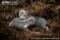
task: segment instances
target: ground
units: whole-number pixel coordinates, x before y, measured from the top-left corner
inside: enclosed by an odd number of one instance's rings
[[[38,1],[37,0],[23,0],[22,2],[21,0],[17,0],[18,3],[18,5],[13,5],[12,6],[10,5],[8,6],[8,5],[2,5],[0,4],[0,35],[2,36],[0,37],[3,40],[4,37],[4,40],[19,40],[20,38],[22,40],[24,39],[24,40],[34,40],[34,39],[32,39],[34,37],[36,38],[38,37],[38,38],[57,38],[57,37],[60,38],[60,32],[59,31],[60,31],[60,3],[59,3],[60,1],[56,1],[56,0],[55,1],[53,0],[53,1],[52,0],[49,0],[49,1],[48,0],[45,1],[45,0],[38,0]],[[49,29],[50,31],[49,32],[46,32],[42,30],[39,31],[38,28],[36,29],[36,28],[34,28],[33,27],[31,28],[32,29],[32,32],[23,32],[23,31],[20,31],[15,28],[9,28],[9,26],[8,25],[9,23],[13,18],[17,16],[18,12],[20,9],[25,9],[25,10],[28,10],[30,14],[34,16],[40,16],[46,19],[48,22]],[[37,39],[35,39],[35,40],[37,40]],[[37,30],[37,31],[36,30]],[[42,39],[41,39],[42,40]],[[57,39],[56,40],[57,40]],[[59,39],[58,40],[59,40]]]

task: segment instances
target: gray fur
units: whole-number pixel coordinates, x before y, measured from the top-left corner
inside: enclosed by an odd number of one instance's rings
[[[35,17],[36,21],[35,24],[37,27],[41,27],[47,30],[48,32],[48,28],[47,24],[48,26],[48,21],[41,17]]]
[[[20,10],[19,13],[19,17],[14,18],[9,24],[10,27],[13,26],[19,29],[26,31],[30,31],[28,28],[28,26],[34,25],[35,23],[36,27],[41,27],[47,30],[48,32],[48,26],[46,26],[48,23],[48,21],[41,17],[37,17],[29,16],[27,12],[24,10]]]
[[[21,12],[21,15],[20,15],[20,13],[19,13],[19,17],[18,18],[15,18],[9,24],[10,27],[13,26],[17,28],[25,31],[31,31],[28,29],[28,26],[33,25],[35,24],[35,18],[31,16],[27,15],[27,13],[25,13],[26,12],[24,9],[23,11],[21,10],[22,12]],[[24,16],[20,18],[20,16]],[[26,17],[26,16],[29,16],[29,17]],[[23,17],[25,17],[23,18]],[[23,14],[22,13],[23,13]],[[26,17],[26,18],[25,18]]]

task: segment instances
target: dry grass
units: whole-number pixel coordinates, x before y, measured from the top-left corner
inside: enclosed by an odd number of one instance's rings
[[[28,40],[31,39],[31,37],[33,37],[33,36],[37,36],[37,37],[56,37],[57,36],[57,37],[60,37],[60,34],[59,34],[60,32],[59,32],[59,28],[60,28],[60,5],[59,4],[57,5],[55,4],[55,2],[54,3],[50,4],[50,2],[46,0],[46,1],[40,1],[40,0],[38,1],[35,0],[35,1],[33,1],[33,3],[31,5],[29,5],[30,4],[29,2],[27,3],[28,0],[21,1],[22,3],[20,3],[20,5],[17,6],[2,6],[2,5],[0,5],[0,33],[2,33],[9,36],[8,40],[19,40],[20,35],[23,33],[24,37],[23,37],[25,40]],[[25,10],[28,10],[30,14],[34,15],[34,16],[41,16],[48,20],[49,29],[51,30],[49,32],[44,32],[42,31],[42,32],[35,32],[36,29],[35,28],[32,28],[32,30],[33,32],[20,32],[20,31],[16,30],[16,28],[10,28],[8,27],[9,21],[11,21],[15,16],[17,16],[18,12],[20,9],[25,9]],[[19,2],[19,0],[17,0]],[[45,3],[47,1],[47,3]],[[26,5],[28,5],[26,6]],[[47,34],[45,35],[45,34]],[[18,4],[19,4],[19,3]]]

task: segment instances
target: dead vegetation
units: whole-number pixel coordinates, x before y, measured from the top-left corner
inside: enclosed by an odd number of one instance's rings
[[[45,0],[47,1],[43,0],[37,0],[39,1],[35,0],[22,0],[24,1],[20,0],[16,0],[18,1],[18,5],[16,6],[4,6],[0,4],[0,33],[2,33],[9,36],[8,40],[19,40],[21,34],[25,37],[21,37],[24,38],[26,40],[32,39],[30,38],[32,37],[36,37],[34,36],[41,37],[59,37],[60,39],[60,31],[59,33],[60,29],[60,6],[59,2],[57,2],[50,0],[51,1]],[[9,20],[10,22],[12,18],[13,19],[16,15],[17,17],[18,12],[20,9],[24,9],[29,11],[31,15],[36,16],[41,16],[45,18],[47,20],[48,20],[49,27],[51,31],[49,32],[43,33],[45,32],[36,32],[34,31],[38,29],[35,28],[32,28],[32,31],[34,32],[21,32],[17,30],[15,29],[17,28],[9,28],[8,26]],[[23,33],[24,34],[22,34],[22,33]],[[44,35],[45,34],[47,35]]]

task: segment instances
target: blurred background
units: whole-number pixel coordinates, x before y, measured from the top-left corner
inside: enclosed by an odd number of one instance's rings
[[[60,0],[14,0],[17,1],[17,5],[3,5],[1,4],[2,0],[0,0],[0,38],[1,40],[37,40],[37,39],[32,39],[32,37],[34,37],[37,38],[38,37],[38,38],[60,38]],[[35,27],[33,28],[32,26],[31,29],[32,29],[32,32],[23,32],[23,31],[19,31],[19,30],[17,30],[16,28],[13,27],[13,28],[9,28],[9,26],[8,25],[10,21],[15,17],[17,16],[18,12],[20,9],[25,9],[25,10],[28,10],[32,16],[33,15],[33,16],[40,16],[46,19],[48,21],[48,25],[50,30],[49,32],[44,32],[43,30],[41,31],[41,30],[39,30],[38,28]],[[44,39],[44,40],[49,40],[49,39]],[[43,40],[43,39],[41,39],[41,40]],[[53,39],[50,39],[53,40]],[[54,39],[57,40],[57,39]],[[40,39],[39,39],[40,40]],[[59,40],[59,39],[58,40]]]

